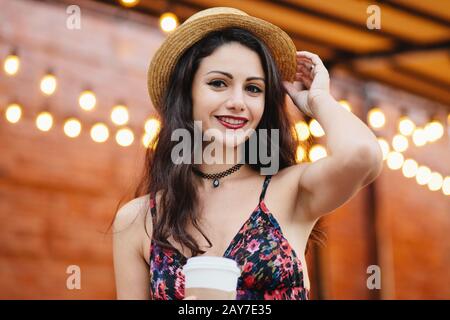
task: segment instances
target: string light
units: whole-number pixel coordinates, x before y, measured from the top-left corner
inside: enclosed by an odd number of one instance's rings
[[[407,178],[414,178],[419,185],[426,185],[430,191],[442,191],[444,195],[450,195],[450,176],[443,177],[439,172],[433,172],[426,166],[421,166],[413,159],[404,159],[402,152],[406,151],[409,145],[407,137],[412,136],[413,143],[417,146],[422,146],[429,142],[435,142],[444,135],[444,126],[437,120],[433,120],[422,128],[415,125],[413,121],[406,116],[402,116],[398,122],[398,130],[400,134],[396,134],[392,139],[392,147],[394,151],[390,151],[390,145],[384,138],[377,138],[383,153],[383,160],[387,160],[387,166],[393,170],[402,169],[403,175]],[[312,119],[308,125],[305,121],[298,121],[293,128],[299,141],[305,141],[312,135],[316,137],[321,137],[326,134],[317,120]],[[160,123],[156,118],[151,118],[146,121],[144,126],[145,132],[142,138],[142,144],[147,148],[155,148],[157,143],[157,136],[160,130]],[[327,156],[326,147],[316,144],[308,152],[299,144],[296,150],[296,159],[297,163],[303,162],[308,156],[310,161],[314,162]],[[127,107],[123,105],[115,105],[111,112],[111,121],[117,125],[125,125],[129,120],[129,115]],[[95,142],[105,142],[109,137],[109,129],[104,123],[97,123],[90,129],[90,135]],[[383,112],[377,107],[369,111],[368,120],[370,126],[377,129],[385,126],[386,120]],[[133,131],[128,128],[122,128],[116,132],[115,139],[118,144],[125,147],[133,144],[135,138]],[[74,138],[80,135],[82,126],[79,120],[70,117],[64,124],[64,132],[69,138]],[[52,73],[48,73],[41,81],[40,86],[43,93],[49,96],[55,92],[57,85],[56,77]],[[43,111],[36,118],[36,127],[42,131],[49,131],[53,125],[53,116],[47,111]],[[96,104],[96,98],[93,92],[89,90],[85,90],[80,94],[79,103],[84,110],[92,110]],[[6,120],[12,123],[17,123],[22,117],[22,107],[15,103],[8,106],[5,112]],[[347,110],[351,112],[351,108],[346,100],[340,100],[340,104]],[[8,70],[13,72],[12,67],[14,60],[13,56]],[[20,63],[17,57],[16,73]],[[450,126],[450,113],[446,118]],[[5,60],[5,72],[7,70]]]
[[[96,103],[96,99],[95,95],[92,91],[88,90],[86,90],[82,92],[79,97],[79,104],[82,109],[88,111],[92,110],[95,107]]]
[[[123,105],[118,105],[114,107],[111,113],[111,121],[117,125],[125,125],[129,120],[129,115],[127,107]]]
[[[309,159],[313,162],[317,161],[327,156],[327,152],[325,148],[322,146],[318,144],[317,144],[312,147],[311,148],[309,152]]]
[[[152,140],[150,134],[149,134],[146,132],[145,132],[142,137],[142,143],[145,148],[148,148],[149,147]]]
[[[128,128],[123,128],[119,130],[118,130],[115,137],[118,144],[124,147],[130,146],[133,143],[134,139],[134,135],[132,131]]]
[[[425,130],[425,134],[428,141],[429,142],[434,142],[438,140],[442,137],[444,133],[444,129],[442,124],[438,121],[437,120],[433,120],[433,121],[427,124],[424,129]]]
[[[444,179],[442,187],[442,191],[444,195],[450,195],[450,176],[448,176]]]
[[[409,136],[413,133],[416,126],[414,122],[406,116],[404,116],[399,119],[398,128],[399,132],[403,135],[405,136]]]
[[[392,144],[393,149],[398,152],[403,152],[407,150],[409,143],[408,145],[408,140],[405,136],[398,134],[393,137]]]
[[[401,168],[403,164],[404,160],[404,158],[402,154],[398,152],[394,151],[390,151],[387,157],[387,164],[389,168],[393,170],[397,170]]]
[[[419,166],[415,160],[411,159],[406,159],[401,166],[403,175],[407,178],[411,178],[415,177],[416,182],[420,185],[427,185],[429,190],[434,191],[442,190],[444,195],[450,195],[450,177],[443,178],[441,174],[437,172],[432,172],[431,169],[426,166]],[[388,158],[388,167],[394,170],[396,170],[402,161],[403,155],[399,152],[390,152]],[[383,150],[389,148],[389,146],[382,137],[378,139],[380,146],[384,146],[387,144],[387,148],[385,147],[381,147]]]
[[[305,141],[309,138],[310,134],[309,128],[308,124],[304,121],[300,121],[295,124],[295,130],[297,134],[298,139],[301,141]]]
[[[318,121],[314,119],[312,119],[309,124],[309,129],[312,135],[318,138],[324,136],[325,134],[325,133]]]
[[[75,118],[70,118],[65,121],[63,129],[65,134],[69,137],[72,138],[78,137],[80,135],[81,129],[81,125],[80,121]]]
[[[441,189],[443,183],[443,179],[442,175],[436,172],[432,172],[434,173],[431,173],[429,183],[428,181],[428,186],[429,190],[433,191],[437,191]]]
[[[350,112],[351,112],[351,107],[347,100],[343,99],[339,101],[339,104],[345,109]]]
[[[175,30],[179,23],[176,15],[170,12],[165,12],[167,13],[162,14],[160,18],[160,27],[163,31],[168,33],[174,30]]]
[[[105,142],[109,137],[109,130],[107,126],[103,123],[100,123],[100,122],[93,125],[90,131],[91,138],[96,142],[101,143]]]
[[[370,110],[368,114],[368,121],[370,126],[375,129],[379,129],[383,127],[384,126],[386,121],[384,113],[378,108],[374,108]]]
[[[40,113],[39,113],[36,119],[36,125],[39,130],[46,132],[50,130],[52,128],[53,124],[53,117],[48,111],[44,111]]]
[[[14,53],[11,53],[13,54],[9,54],[5,59],[4,64],[4,70],[7,75],[11,76],[16,75],[19,70],[20,66],[20,60],[18,56]]]
[[[119,0],[120,4],[124,6],[130,8],[128,7],[133,7],[137,5],[139,2],[139,0]]]
[[[151,140],[152,140],[158,135],[160,128],[160,123],[157,119],[153,118],[151,118],[146,121],[144,126],[145,130],[145,132],[149,135],[150,139]]]
[[[22,113],[22,107],[18,104],[15,103],[11,104],[7,107],[5,112],[5,116],[8,122],[12,123],[16,123],[21,119]]]
[[[411,159],[406,159],[408,160],[405,160],[402,167],[402,171],[403,175],[407,178],[413,178],[417,173],[418,168],[418,164],[415,160]]]
[[[302,145],[298,145],[296,151],[296,162],[299,163],[303,162],[306,156],[306,152]]]
[[[51,73],[47,73],[42,79],[40,83],[40,88],[43,93],[48,96],[53,94],[55,92],[57,85],[56,77]]]
[[[424,146],[427,142],[427,137],[424,129],[420,128],[416,128],[414,131],[413,136],[412,136],[414,144],[417,146]]]
[[[416,182],[420,185],[426,185],[429,181],[431,178],[431,171],[428,167],[424,166],[420,166],[417,171],[416,176]]]
[[[145,132],[142,137],[142,142],[145,148],[151,148],[154,150],[156,147],[158,140],[157,138],[156,140],[154,135],[153,138],[149,133]]]

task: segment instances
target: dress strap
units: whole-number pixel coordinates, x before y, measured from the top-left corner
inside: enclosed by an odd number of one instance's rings
[[[153,224],[155,224],[156,220],[156,198],[151,192],[150,195],[150,208]]]
[[[264,199],[267,188],[272,176],[271,175],[267,175],[265,178],[262,189],[259,200],[259,202],[263,201],[263,199]]]

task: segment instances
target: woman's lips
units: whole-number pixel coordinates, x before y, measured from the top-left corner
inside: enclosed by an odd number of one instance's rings
[[[248,120],[244,120],[240,123],[237,123],[233,124],[225,121],[226,118],[222,119],[222,117],[215,116],[217,117],[215,118],[225,127],[229,129],[238,129],[244,127]]]

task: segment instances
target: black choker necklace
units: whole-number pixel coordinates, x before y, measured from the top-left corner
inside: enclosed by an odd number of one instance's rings
[[[193,168],[194,173],[198,175],[203,178],[209,179],[213,179],[213,187],[216,188],[219,186],[219,179],[229,175],[234,172],[240,169],[243,164],[239,163],[228,169],[222,172],[213,174],[206,174],[202,172],[195,168]]]

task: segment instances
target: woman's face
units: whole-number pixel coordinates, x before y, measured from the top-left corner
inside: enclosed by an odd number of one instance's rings
[[[202,130],[207,138],[214,132],[215,141],[227,147],[235,147],[245,142],[250,129],[255,129],[260,121],[264,110],[265,98],[265,89],[264,72],[258,54],[246,47],[236,42],[232,42],[219,47],[209,56],[202,60],[194,77],[192,88],[193,108],[193,121],[201,121]]]

